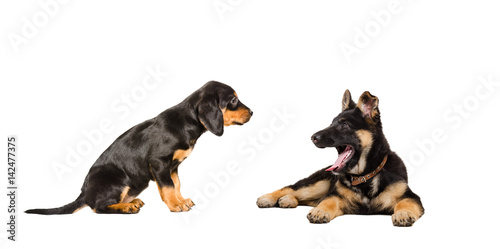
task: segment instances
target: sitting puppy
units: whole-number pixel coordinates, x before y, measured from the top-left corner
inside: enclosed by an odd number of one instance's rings
[[[357,104],[352,99],[350,93],[347,89],[342,99],[342,112],[335,118],[330,126],[314,134],[311,139],[318,148],[335,147],[339,154],[337,160],[331,165],[292,185],[262,196],[257,201],[257,205],[261,208],[274,207],[293,208],[299,205],[307,205],[315,207],[306,215],[311,223],[327,223],[336,217],[345,214],[383,214],[392,215],[393,226],[411,226],[423,215],[424,210],[419,197],[410,190],[405,165],[396,153],[392,151],[383,133],[378,105],[380,100],[368,92],[362,94]]]
[[[119,213],[124,214],[137,213],[144,204],[140,199],[135,199],[148,185],[149,181],[156,181],[162,199],[172,212],[189,211],[194,204],[189,198],[185,199],[180,192],[180,183],[178,175],[178,168],[182,161],[190,155],[198,138],[207,130],[218,136],[223,134],[224,126],[235,125],[241,125],[249,121],[253,112],[241,102],[232,88],[219,82],[212,81],[207,83],[189,96],[179,104],[166,110],[153,119],[147,120],[131,128],[120,136],[104,151],[91,168],[85,179],[80,195],[75,201],[60,208],[27,210],[26,213],[51,215],[56,214],[71,214],[86,206],[90,207],[97,213]]]

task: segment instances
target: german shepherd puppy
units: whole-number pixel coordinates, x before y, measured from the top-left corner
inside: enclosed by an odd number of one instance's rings
[[[410,190],[405,165],[399,156],[392,151],[383,133],[381,124],[378,98],[367,91],[361,95],[357,104],[352,100],[350,92],[346,89],[342,101],[342,112],[333,121],[330,126],[314,134],[311,139],[318,148],[335,147],[339,154],[334,164],[318,171],[310,176],[294,184],[260,197],[257,201],[257,205],[261,208],[275,207],[288,208],[294,208],[300,205],[307,205],[315,207],[306,215],[311,223],[328,223],[336,217],[346,214],[381,214],[392,215],[393,226],[412,226],[425,212],[419,197]]]

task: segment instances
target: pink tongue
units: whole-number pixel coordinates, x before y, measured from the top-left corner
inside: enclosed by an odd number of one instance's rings
[[[345,150],[341,153],[335,162],[330,168],[326,169],[326,171],[333,171],[341,168],[345,165],[342,165],[343,161],[349,156],[349,153],[351,150],[349,146],[347,146]]]

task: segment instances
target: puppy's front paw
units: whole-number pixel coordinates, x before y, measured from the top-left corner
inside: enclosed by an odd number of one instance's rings
[[[141,199],[137,198],[137,199],[132,200],[130,203],[134,204],[136,208],[140,208],[139,209],[145,205],[145,204]]]
[[[179,203],[168,203],[167,205],[168,207],[171,212],[182,212],[189,211],[191,208],[189,206],[182,202],[177,202]]]
[[[331,221],[334,217],[331,216],[330,213],[320,208],[316,207],[317,208],[314,208],[309,212],[307,216],[308,220],[312,223],[327,223]]]
[[[190,208],[193,208],[191,207],[195,206],[194,202],[189,198],[188,198],[184,200],[183,203]]]
[[[297,207],[299,203],[297,199],[292,195],[286,195],[282,197],[278,200],[279,207],[284,208],[293,208]]]
[[[274,207],[278,200],[271,195],[269,194],[267,194],[260,197],[259,197],[256,203],[259,208],[265,208]]]
[[[410,211],[399,211],[395,213],[392,216],[393,225],[395,226],[404,227],[408,227],[413,225],[418,218],[416,215],[415,215]]]

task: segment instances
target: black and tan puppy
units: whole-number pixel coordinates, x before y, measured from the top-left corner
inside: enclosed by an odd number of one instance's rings
[[[137,213],[144,204],[141,200],[136,198],[148,185],[149,181],[156,181],[162,199],[172,212],[189,211],[194,204],[190,198],[186,199],[181,195],[178,168],[182,161],[190,155],[198,138],[207,130],[218,136],[223,134],[224,126],[235,125],[241,125],[249,121],[253,112],[241,102],[232,88],[219,82],[212,81],[207,83],[189,96],[179,104],[166,110],[153,119],[147,120],[133,127],[120,136],[104,151],[91,168],[85,179],[80,195],[75,201],[60,208],[27,210],[26,213],[45,214],[70,214],[88,205],[97,213]]]
[[[396,153],[392,151],[383,133],[378,105],[380,100],[368,92],[362,94],[357,104],[352,99],[350,93],[347,89],[342,99],[342,112],[333,121],[330,126],[314,134],[311,139],[318,148],[335,147],[340,155],[333,165],[329,166],[294,184],[260,197],[257,201],[257,205],[262,208],[272,207],[293,208],[299,205],[307,205],[315,207],[306,215],[311,223],[326,223],[343,214],[384,214],[391,215],[394,226],[410,226],[423,215],[424,210],[419,197],[410,190],[405,165]]]

